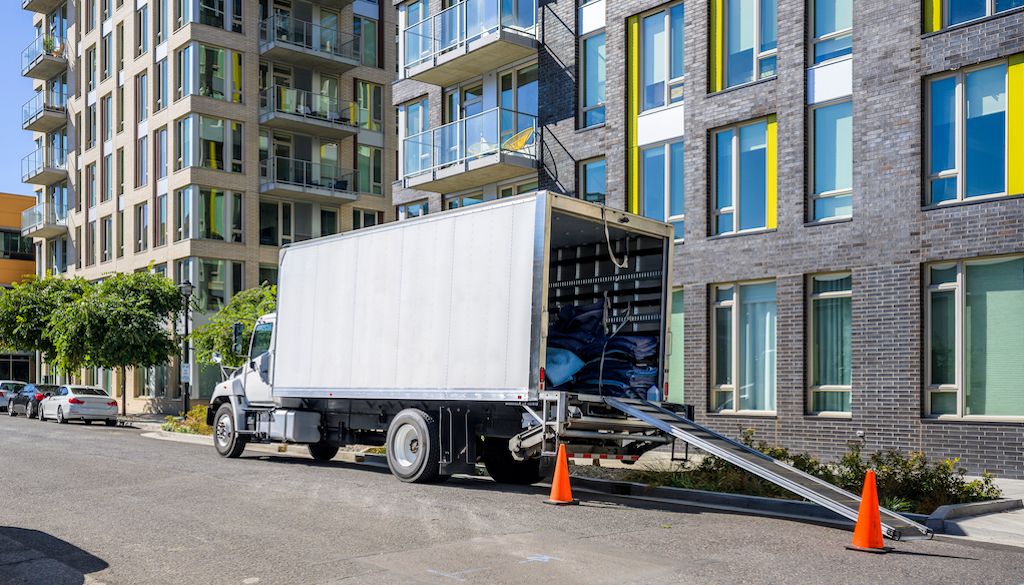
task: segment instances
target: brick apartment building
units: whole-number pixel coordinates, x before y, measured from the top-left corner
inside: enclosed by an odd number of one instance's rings
[[[542,188],[667,220],[676,226],[670,399],[695,404],[698,421],[731,435],[753,427],[758,438],[832,458],[855,440],[868,449],[918,449],[937,457],[959,456],[968,469],[1024,478],[1024,114],[1024,3],[1020,0],[891,2],[836,0],[594,0],[582,2],[520,0],[396,1],[399,52],[393,103],[398,109],[398,177],[393,194],[400,220]]]

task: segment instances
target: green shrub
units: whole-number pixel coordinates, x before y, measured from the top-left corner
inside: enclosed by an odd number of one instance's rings
[[[212,435],[213,431],[212,427],[206,424],[206,420],[208,405],[202,404],[191,408],[186,415],[182,418],[170,416],[166,417],[165,422],[160,426],[164,431],[203,435]]]
[[[932,464],[919,451],[905,454],[893,449],[877,452],[864,459],[861,445],[853,443],[837,463],[821,463],[807,453],[793,454],[786,448],[753,441],[753,430],[743,432],[742,441],[763,453],[856,494],[861,493],[866,470],[875,470],[879,495],[882,506],[894,511],[929,514],[941,505],[998,499],[1002,494],[990,474],[985,473],[980,479],[967,481],[965,469],[956,467],[960,459],[945,459]],[[757,496],[796,499],[800,498],[715,456],[705,456],[700,462],[650,466],[627,473],[625,479],[651,485],[734,493]]]

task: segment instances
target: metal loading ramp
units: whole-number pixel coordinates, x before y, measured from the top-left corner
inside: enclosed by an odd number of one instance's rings
[[[678,414],[644,400],[604,397],[605,402],[611,407],[654,428],[696,447],[707,453],[723,459],[768,481],[855,522],[857,518],[861,498],[831,484],[704,427]],[[932,538],[933,533],[931,529],[886,509],[880,509],[883,535],[893,540],[919,540]]]

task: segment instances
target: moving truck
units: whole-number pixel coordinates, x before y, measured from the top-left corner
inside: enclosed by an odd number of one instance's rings
[[[495,481],[530,484],[541,478],[541,461],[554,455],[559,443],[576,457],[613,457],[628,461],[673,439],[606,404],[609,396],[642,400],[675,412],[683,407],[666,403],[670,341],[669,323],[673,230],[667,224],[541,190],[530,194],[289,245],[281,249],[277,314],[260,317],[248,342],[248,363],[215,388],[208,411],[216,449],[225,457],[239,457],[247,443],[276,442],[307,445],[313,459],[330,460],[345,444],[384,445],[391,473],[406,482],[430,482],[473,470],[481,460]],[[236,352],[244,351],[240,325],[236,329]]]

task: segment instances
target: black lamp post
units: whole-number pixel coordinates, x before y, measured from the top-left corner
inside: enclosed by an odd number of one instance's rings
[[[188,339],[189,331],[189,303],[194,290],[194,285],[187,280],[178,286],[179,292],[182,298],[183,306],[183,322],[184,334],[182,338],[182,362],[179,371],[179,389],[182,399],[182,411],[183,415],[187,415],[189,408],[189,390],[191,383],[192,372],[189,369],[189,382],[186,384],[184,380],[184,374],[185,368],[189,368],[189,343]]]

